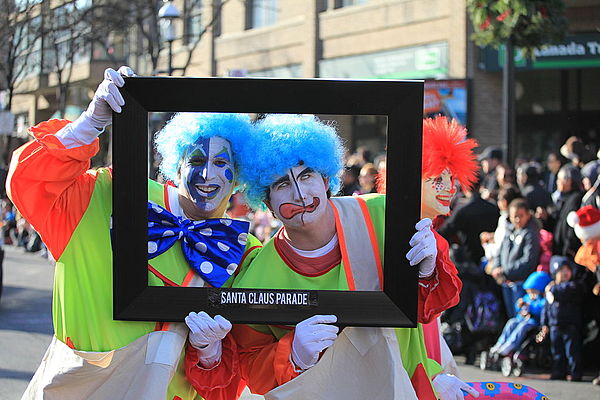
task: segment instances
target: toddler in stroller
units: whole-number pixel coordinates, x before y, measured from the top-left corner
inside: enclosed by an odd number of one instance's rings
[[[507,365],[503,368],[504,375],[509,375],[512,368],[512,361],[514,353],[518,351],[519,355],[523,354],[524,347],[522,345],[530,333],[534,330],[534,335],[540,325],[541,314],[545,303],[544,292],[545,288],[552,280],[549,274],[541,271],[537,271],[529,275],[523,286],[527,293],[524,297],[518,299],[515,306],[517,312],[516,316],[508,320],[502,332],[495,345],[487,352],[481,353],[480,365],[482,369],[486,369],[490,364],[495,364],[501,357],[506,357],[508,360],[503,362]]]

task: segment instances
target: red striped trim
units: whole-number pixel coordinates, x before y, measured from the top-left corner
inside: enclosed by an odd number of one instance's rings
[[[374,255],[377,268],[380,285],[380,289],[383,290],[384,278],[379,249],[378,243],[373,224],[367,205],[364,199],[359,197],[356,197],[361,209],[368,231]]]
[[[331,200],[328,201],[332,207],[334,213],[335,219],[336,230],[338,235],[338,239],[346,276],[348,285],[350,291],[356,291],[354,279],[350,262],[346,245],[345,238],[341,224],[339,213],[337,209]]]
[[[237,276],[239,273],[244,262],[244,261],[248,254],[250,254],[253,250],[258,248],[262,248],[262,245],[256,245],[246,250],[241,259],[239,263],[238,267],[234,272],[234,276]]]
[[[170,286],[177,287],[181,286],[166,277],[153,267],[149,264],[148,265],[148,270],[151,272],[161,280],[166,286]]]
[[[75,350],[76,349],[70,337],[66,337],[66,342],[65,344],[70,348]]]
[[[168,185],[164,185],[163,198],[166,210],[167,209],[170,213],[171,211],[171,209],[169,201],[169,196]]]

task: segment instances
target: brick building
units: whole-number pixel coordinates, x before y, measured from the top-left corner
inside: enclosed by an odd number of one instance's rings
[[[501,145],[502,100],[501,95],[502,74],[499,61],[503,54],[489,49],[481,50],[469,41],[469,23],[464,0],[206,0],[174,0],[183,17],[175,21],[176,33],[173,43],[172,68],[186,67],[185,76],[214,76],[426,79],[426,113],[445,112],[467,124],[471,135],[479,140],[482,146]],[[540,52],[535,63],[517,61],[516,84],[517,107],[515,153],[541,157],[550,150],[556,150],[566,137],[576,134],[597,142],[600,129],[600,47],[595,52],[595,43],[600,43],[600,2],[596,0],[574,0],[568,2],[568,15],[571,21],[567,40],[546,53]],[[152,74],[154,69],[145,54],[138,30],[131,28],[112,38],[114,45],[110,55],[92,43],[74,69],[68,105],[75,116],[86,105],[101,77],[101,71],[118,60],[131,66],[140,74]],[[56,79],[41,67],[30,75],[13,102],[13,112],[23,124],[32,124],[50,117],[56,109]],[[373,135],[373,126],[381,123],[369,117],[355,116],[339,119],[347,142],[353,149],[363,144],[377,152],[383,149],[384,134]],[[167,69],[167,51],[162,51],[157,67]]]

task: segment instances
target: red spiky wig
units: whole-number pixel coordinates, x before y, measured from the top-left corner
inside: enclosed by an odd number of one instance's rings
[[[474,139],[467,139],[467,130],[454,120],[449,120],[444,116],[437,116],[433,118],[426,118],[423,122],[422,178],[438,177],[447,167],[453,176],[463,187],[470,188],[477,179],[478,165],[473,149],[479,145]],[[386,193],[385,170],[383,170],[378,177],[378,193]]]
[[[444,116],[437,117],[424,119],[423,124],[423,147],[422,170],[422,178],[437,177],[447,168],[451,171],[452,176],[464,187],[470,188],[477,179],[478,165],[473,149],[479,145],[474,139],[467,139],[467,130],[454,120],[449,120]]]

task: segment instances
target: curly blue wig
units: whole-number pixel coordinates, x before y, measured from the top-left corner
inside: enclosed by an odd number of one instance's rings
[[[302,163],[329,178],[329,189],[332,194],[336,194],[340,187],[340,179],[343,168],[343,147],[334,127],[322,122],[314,115],[272,114],[255,123],[257,132],[256,149],[250,162],[252,167],[245,170],[242,180],[248,184],[246,198],[251,206],[256,207],[266,198],[269,186],[279,177],[285,174],[287,170]]]
[[[244,153],[251,151],[251,143],[255,135],[250,116],[246,114],[228,113],[203,113],[187,112],[175,114],[155,136],[155,147],[162,157],[160,170],[164,176],[176,183],[178,182],[178,175],[181,159],[186,148],[200,139],[216,136],[222,137],[230,142],[234,158],[234,163],[238,176],[238,182],[243,184],[241,177],[246,175],[244,170],[251,166],[242,160],[252,160],[252,156]]]

